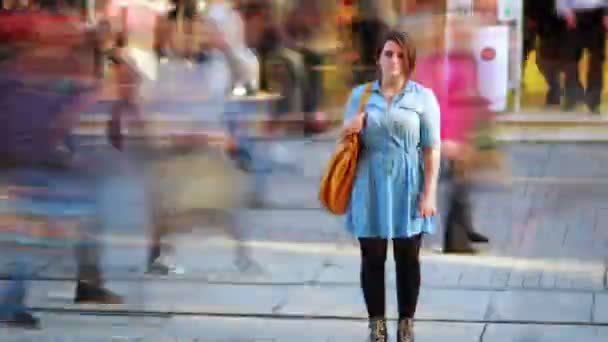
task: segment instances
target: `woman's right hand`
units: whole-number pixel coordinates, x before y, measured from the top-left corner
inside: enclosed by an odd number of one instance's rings
[[[362,113],[357,114],[351,121],[344,125],[341,136],[343,137],[347,136],[351,134],[356,134],[360,133],[363,128],[365,123],[366,113],[362,112]]]

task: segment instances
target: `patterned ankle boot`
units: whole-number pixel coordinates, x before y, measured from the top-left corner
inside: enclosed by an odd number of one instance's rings
[[[387,334],[386,319],[371,319],[369,323],[370,335],[369,342],[387,342]]]
[[[414,338],[413,321],[412,319],[401,319],[399,322],[398,326],[397,337],[397,342],[415,342]]]

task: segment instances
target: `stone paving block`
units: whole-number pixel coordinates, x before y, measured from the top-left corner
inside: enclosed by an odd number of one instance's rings
[[[35,314],[40,320],[42,330],[29,330],[0,326],[0,333],[3,341],[18,342],[46,342],[50,341],[65,342],[101,342],[114,341],[118,342],[173,341],[171,337],[164,333],[168,319],[148,317],[106,316],[97,316],[73,314],[40,313]]]
[[[353,284],[359,287],[360,279],[360,261],[358,249],[354,247],[345,247],[344,250],[349,249],[347,253],[328,256],[316,279],[316,281],[322,284],[325,283],[332,283]],[[389,252],[385,266],[385,275],[387,288],[394,286],[395,272],[395,266],[392,257]],[[423,269],[425,268],[423,260]]]
[[[426,322],[419,322],[415,324],[416,340],[422,342],[441,342],[446,341],[469,342],[478,342],[483,329],[483,324],[440,323]],[[393,328],[390,332],[394,332],[397,328]],[[390,335],[394,338],[395,334],[394,333]],[[346,342],[346,340],[334,340],[337,341],[342,341]]]
[[[151,307],[158,306],[162,307],[168,304],[171,310],[175,312],[186,312],[199,313],[203,312],[225,314],[271,314],[277,306],[284,301],[287,295],[287,288],[276,286],[215,285],[205,285],[194,283],[172,283],[159,281],[146,286],[146,305]]]
[[[571,280],[571,284],[572,288],[582,290],[603,290],[603,274],[584,274],[580,275],[576,273]]]
[[[548,145],[526,144],[510,144],[504,149],[512,156],[511,158],[514,162],[512,163],[513,173],[518,176],[529,176],[539,174],[543,167],[543,163],[539,162],[539,160],[544,160],[548,159],[549,150]]]
[[[458,282],[460,275],[460,270],[448,264],[443,264],[437,260],[427,261],[423,262],[421,271],[422,273],[422,279],[423,285],[428,286],[442,287],[449,286],[458,286]]]
[[[421,292],[416,317],[420,319],[449,320],[465,320],[482,321],[487,310],[491,299],[492,292],[480,290],[470,291],[462,290],[424,288]]]
[[[454,287],[458,285],[462,272],[462,262],[458,262],[459,258],[465,261],[467,257],[454,256],[450,256],[431,254],[423,258],[422,265],[423,282],[430,285],[441,287]]]
[[[421,257],[421,266],[422,280],[423,284],[430,286],[449,287],[458,286],[458,280],[460,276],[461,268],[459,264],[453,262],[449,257],[430,251],[424,251]],[[387,273],[388,281],[392,284],[396,284],[396,273],[394,269],[396,267],[393,262],[391,273]]]
[[[563,248],[564,236],[566,230],[564,222],[555,222],[559,220],[543,219],[536,229],[536,236],[535,238],[537,243],[542,243],[543,249],[542,251],[532,251],[532,255],[539,254],[549,256],[551,255],[551,253]]]
[[[543,288],[551,289],[556,287],[556,282],[558,274],[555,272],[543,272],[540,282],[540,287]]]
[[[338,246],[326,245],[321,249],[316,248],[312,245],[295,242],[285,242],[280,244],[272,241],[247,241],[241,244],[237,242],[225,239],[214,239],[201,243],[200,248],[177,248],[176,263],[185,270],[182,278],[191,277],[216,282],[242,283],[247,282],[272,283],[303,283],[315,280],[321,271],[329,253],[336,253]]]
[[[592,302],[592,294],[588,293],[558,292],[544,292],[540,290],[531,290],[529,291],[517,290],[494,293],[491,304],[491,309],[487,318],[492,320],[519,321],[554,322],[572,322],[589,323],[591,318]]]
[[[538,288],[540,285],[540,281],[542,274],[541,272],[533,271],[531,271],[524,275],[523,280],[523,287],[526,288]]]
[[[437,286],[441,285],[441,274],[437,271],[438,266],[432,263],[428,262],[421,267],[421,272],[422,282],[423,286]]]
[[[172,336],[167,336],[160,332],[158,333],[143,336],[136,334],[125,334],[99,333],[95,334],[87,333],[72,333],[68,332],[46,333],[48,332],[38,333],[29,331],[25,332],[21,332],[7,333],[7,335],[3,336],[3,342],[89,342],[142,342],[146,341],[165,342],[175,342]]]
[[[508,287],[513,288],[519,288],[523,287],[525,272],[521,270],[513,270],[510,275],[508,283]]]
[[[198,278],[213,281],[250,281],[263,279],[264,275],[263,270],[241,269],[237,266],[238,257],[237,256],[237,246],[235,242],[226,238],[208,238],[203,240],[198,243],[198,248],[184,246],[183,242],[198,240],[190,236],[184,236],[175,239],[175,261],[184,271],[184,277],[192,276]],[[245,256],[250,257],[251,250],[247,249]]]
[[[557,261],[547,260],[546,272],[544,271],[540,283],[542,288],[572,289],[587,290],[599,290],[603,289],[604,268],[603,263],[597,262],[573,261]]]
[[[275,283],[302,283],[315,281],[323,269],[328,256],[320,253],[291,253],[288,251],[278,251],[266,250],[255,248],[251,255],[256,264],[254,267],[258,267],[262,269],[264,281]]]
[[[316,279],[319,283],[346,283],[357,284],[359,283],[360,263],[357,257],[351,256],[329,256],[324,262],[324,264]],[[388,274],[390,265],[387,263],[385,270]]]
[[[494,270],[494,268],[486,266],[470,266],[463,269],[459,281],[459,286],[464,287],[491,287],[492,283],[492,277]]]
[[[564,246],[574,249],[577,251],[582,252],[586,254],[592,252],[593,240],[593,236],[591,231],[586,232],[582,231],[576,231],[580,226],[581,223],[578,223],[576,227],[569,227]]]
[[[568,276],[570,275],[565,274],[561,274],[557,277],[556,282],[556,288],[563,289],[572,289],[573,287],[573,283],[571,277]]]
[[[38,281],[33,283],[27,302],[28,306],[74,310],[98,310],[103,311],[130,310],[164,313],[168,312],[236,314],[270,314],[275,306],[281,303],[286,297],[286,288],[278,286],[214,285],[188,281],[174,282],[163,280],[148,280],[144,281],[111,281],[107,283],[108,288],[124,296],[126,303],[115,305],[81,304],[73,304],[74,284],[69,282],[48,282]]]
[[[608,229],[605,228],[608,227],[608,205],[607,208],[597,208],[595,212],[594,229],[593,235],[594,237],[594,246],[600,251],[600,255],[604,256],[608,255]]]
[[[510,275],[511,277],[511,270],[509,269],[496,269],[492,274],[491,281],[490,283],[492,287],[497,288],[504,288],[508,286]]]
[[[361,290],[360,287],[350,286],[345,287],[341,286],[331,287],[307,286],[290,287],[287,292],[287,299],[274,311],[277,313],[291,315],[298,315],[313,316],[322,315],[338,317],[350,317],[363,318],[367,317]],[[391,300],[387,298],[387,311],[390,306]]]
[[[606,341],[608,338],[608,330],[604,327],[582,326],[566,326],[544,325],[524,325],[502,324],[489,324],[481,340],[483,342],[567,342],[576,341],[595,342]]]
[[[573,222],[578,234],[574,234],[573,237],[580,238],[586,242],[588,241],[592,241],[593,237],[593,233],[596,227],[597,211],[597,205],[586,207],[576,207],[575,214],[571,216]]]
[[[295,341],[326,342],[329,336],[322,333],[327,333],[333,331],[344,331],[345,322],[334,322],[328,323],[321,321],[315,325],[309,320],[274,320],[251,318],[226,318],[204,317],[176,317],[171,322],[165,333],[171,334],[178,341],[205,341],[264,342],[274,342],[289,336]],[[346,335],[356,336],[361,333],[356,324],[345,331]]]
[[[595,296],[594,309],[593,316],[594,322],[599,323],[608,323],[608,293],[596,293]]]
[[[545,170],[546,174],[551,176],[572,177],[606,177],[607,171],[601,169],[601,163],[594,162],[594,160],[602,160],[607,157],[597,150],[598,146],[594,147],[584,144],[576,144],[566,145],[564,144],[552,150],[552,154],[546,169]],[[563,160],[569,160],[565,164]],[[580,167],[584,165],[587,167]]]
[[[332,287],[322,287],[308,286],[306,287],[290,287],[288,293],[288,299],[278,312],[283,314],[302,315],[326,315],[340,317],[352,317],[363,318],[367,316],[360,287],[345,287],[340,286]],[[443,320],[447,319],[462,320],[482,320],[490,300],[491,291],[474,291],[443,289],[423,288],[420,295],[417,313],[417,319],[432,319]],[[387,303],[387,317],[397,318],[397,300],[395,288],[389,288],[386,293]]]

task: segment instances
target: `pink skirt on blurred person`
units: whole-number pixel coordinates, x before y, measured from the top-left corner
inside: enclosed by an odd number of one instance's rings
[[[488,107],[490,102],[479,95],[477,63],[472,53],[456,51],[458,52],[439,52],[420,58],[416,65],[415,79],[422,84],[432,89],[436,95],[441,108],[441,136],[442,142],[465,143],[470,141],[480,120],[490,119]]]

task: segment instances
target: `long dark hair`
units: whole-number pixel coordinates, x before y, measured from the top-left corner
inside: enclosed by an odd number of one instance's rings
[[[379,63],[383,49],[387,42],[391,41],[400,46],[404,54],[403,69],[406,73],[405,77],[409,79],[414,70],[416,65],[416,49],[414,41],[408,33],[394,30],[392,30],[387,33],[382,41],[381,45],[377,46],[376,59]],[[380,81],[382,77],[380,68],[378,71],[378,76]]]

